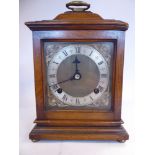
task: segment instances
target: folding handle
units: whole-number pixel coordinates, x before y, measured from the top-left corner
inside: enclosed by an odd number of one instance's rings
[[[89,9],[90,8],[90,4],[87,3],[82,1],[72,1],[66,4],[66,6],[67,8],[72,10],[73,11],[84,11]]]

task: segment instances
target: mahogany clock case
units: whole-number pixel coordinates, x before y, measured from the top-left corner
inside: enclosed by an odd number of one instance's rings
[[[36,125],[33,129],[30,134],[30,139],[34,141],[43,139],[56,140],[113,140],[122,141],[127,140],[129,136],[126,131],[121,124],[123,123],[121,116],[122,90],[123,72],[124,52],[125,36],[125,32],[128,28],[128,24],[124,22],[115,20],[110,20],[102,19],[100,16],[89,11],[76,12],[72,11],[69,11],[64,13],[57,16],[54,20],[33,22],[26,22],[25,24],[32,30],[33,34],[33,43],[34,61],[35,83],[36,103],[36,107],[37,117],[35,121]],[[45,107],[46,103],[47,89],[46,73],[46,69],[44,59],[44,52],[43,47],[45,42],[58,42],[73,43],[112,42],[114,46],[112,65],[112,75],[111,84],[112,94],[111,107],[109,110],[95,109],[58,109],[52,110]]]

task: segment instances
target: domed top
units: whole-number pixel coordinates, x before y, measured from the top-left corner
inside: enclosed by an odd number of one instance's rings
[[[76,30],[89,30],[87,29],[95,30],[99,29],[100,30],[119,30],[124,31],[128,29],[128,24],[124,22],[117,20],[104,19],[100,16],[97,14],[90,11],[85,11],[90,8],[90,4],[80,1],[72,1],[74,2],[67,3],[66,6],[67,8],[72,10],[73,11],[68,11],[57,16],[52,20],[44,20],[40,21],[26,22],[25,24],[32,30],[59,30],[63,29],[63,30],[67,29]]]

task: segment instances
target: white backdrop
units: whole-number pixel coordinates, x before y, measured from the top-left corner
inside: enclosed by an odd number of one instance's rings
[[[100,155],[104,153],[108,155],[115,154],[116,155],[133,154],[133,150],[135,137],[134,132],[134,67],[134,0],[85,0],[92,5],[90,9],[93,12],[100,14],[103,18],[116,19],[122,20],[129,23],[129,29],[126,33],[125,57],[124,68],[123,96],[122,118],[125,122],[124,126],[128,131],[131,139],[124,144],[114,142],[102,141],[50,141],[41,141],[36,143],[32,143],[28,138],[28,135],[34,124],[32,123],[35,118],[35,104],[34,83],[33,62],[32,39],[32,32],[23,24],[27,21],[45,20],[52,19],[57,15],[61,13],[66,11],[65,4],[69,1],[67,0],[20,0],[20,48],[19,46],[20,54],[20,154],[23,155],[39,155],[43,154],[50,155],[77,155],[79,154]]]

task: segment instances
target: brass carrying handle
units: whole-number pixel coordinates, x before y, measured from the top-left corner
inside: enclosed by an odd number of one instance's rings
[[[89,9],[90,8],[90,4],[87,3],[82,1],[72,1],[66,4],[66,6],[67,8],[72,10],[73,11],[84,11]]]

